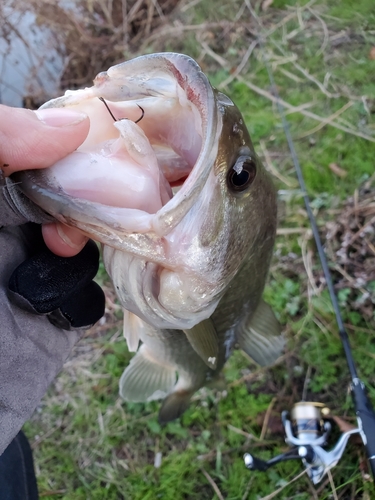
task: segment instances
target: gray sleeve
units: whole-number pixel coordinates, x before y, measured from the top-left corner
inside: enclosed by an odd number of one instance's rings
[[[32,414],[52,381],[60,371],[72,348],[79,338],[79,334],[74,331],[63,331],[53,326],[46,317],[33,315],[22,310],[9,302],[6,292],[9,278],[14,269],[27,257],[27,250],[28,242],[21,227],[0,229],[0,342],[0,455],[20,429],[24,423]],[[9,217],[13,217],[11,212],[7,212]],[[3,221],[4,214],[0,214]]]
[[[50,222],[54,220],[51,216],[38,207],[33,203],[18,189],[17,184],[13,182],[10,178],[5,178],[1,170],[0,171],[0,227],[9,226],[14,226],[31,222],[39,223]]]

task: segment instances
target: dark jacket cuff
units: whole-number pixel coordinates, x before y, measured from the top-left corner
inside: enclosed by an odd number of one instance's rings
[[[54,221],[53,217],[45,212],[26,197],[12,180],[8,177],[5,177],[0,169],[0,227],[21,225],[30,222],[38,223],[39,224]]]

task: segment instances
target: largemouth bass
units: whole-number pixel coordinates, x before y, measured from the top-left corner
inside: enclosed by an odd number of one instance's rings
[[[138,401],[165,398],[159,415],[160,421],[166,422],[181,415],[195,391],[217,377],[235,344],[260,364],[271,364],[279,355],[283,346],[279,325],[270,307],[261,299],[273,249],[276,229],[276,194],[271,180],[257,156],[240,112],[228,97],[214,89],[195,61],[186,56],[172,53],[161,53],[136,58],[113,67],[97,76],[93,87],[75,91],[67,91],[64,96],[47,102],[42,108],[67,107],[88,113],[91,125],[88,137],[78,150],[48,169],[18,173],[16,179],[27,196],[59,221],[77,228],[103,244],[103,260],[125,312],[125,335],[130,349],[137,352],[120,379],[120,394],[127,401]]]

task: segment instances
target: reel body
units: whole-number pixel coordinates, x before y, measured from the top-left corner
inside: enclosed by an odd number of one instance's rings
[[[282,461],[297,459],[301,459],[313,484],[319,483],[327,472],[338,463],[346,447],[349,438],[352,434],[361,433],[361,428],[353,429],[343,433],[335,445],[330,451],[325,451],[324,446],[326,445],[331,428],[331,423],[323,417],[329,415],[329,410],[324,404],[313,402],[299,402],[293,406],[290,417],[287,411],[282,412],[281,416],[286,435],[285,440],[292,449],[267,461],[264,461],[248,453],[244,454],[244,461],[247,468],[251,470],[265,471],[270,467]]]

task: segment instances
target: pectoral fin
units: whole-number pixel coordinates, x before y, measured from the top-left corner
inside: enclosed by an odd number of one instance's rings
[[[277,358],[281,355],[285,342],[281,332],[281,327],[270,306],[265,301],[261,300],[255,312],[250,319],[246,318],[239,324],[236,332],[238,344],[251,358],[262,366],[269,365],[275,362]]]
[[[183,330],[187,337],[189,342],[193,348],[210,369],[215,369],[217,365],[218,351],[218,341],[215,328],[211,319],[207,319],[202,321],[191,329]]]
[[[176,371],[173,366],[162,364],[156,361],[148,350],[144,343],[137,353],[132,359],[120,378],[119,387],[120,396],[126,401],[141,402],[164,398],[172,389],[176,382]]]

